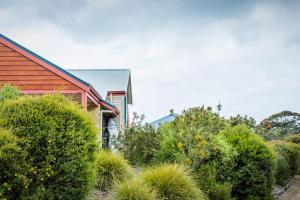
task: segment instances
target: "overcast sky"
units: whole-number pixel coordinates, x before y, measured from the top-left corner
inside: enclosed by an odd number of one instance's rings
[[[72,0],[49,0],[45,1],[35,0],[0,0],[0,32],[44,57],[64,68],[130,68],[132,72],[133,96],[134,104],[130,110],[145,114],[148,121],[159,118],[169,113],[172,108],[179,114],[183,109],[195,106],[208,105],[215,107],[220,101],[223,106],[221,114],[227,117],[236,114],[248,115],[260,120],[271,114],[284,110],[300,112],[300,1],[284,0],[280,1],[222,0]]]

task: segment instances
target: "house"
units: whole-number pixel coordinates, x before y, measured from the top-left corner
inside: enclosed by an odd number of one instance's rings
[[[111,83],[116,79],[112,76],[104,75],[100,76],[100,69],[98,73],[99,77],[92,80],[80,78],[75,75],[71,72],[64,69],[58,66],[24,47],[1,34],[0,35],[0,86],[8,83],[19,87],[22,94],[41,95],[41,94],[60,93],[71,98],[81,104],[84,109],[92,113],[96,124],[100,131],[98,136],[103,139],[102,146],[108,148],[109,144],[110,133],[108,127],[110,122],[120,118],[120,123],[119,127],[128,125],[128,116],[127,103],[132,103],[130,74],[130,70],[125,70],[128,75],[127,89],[115,92],[115,88],[110,89]],[[123,106],[126,108],[126,118],[124,115],[124,111],[121,113],[123,117],[121,117],[118,107],[121,108],[113,98],[107,100],[107,96],[112,97],[118,96],[125,98]],[[104,98],[100,95],[104,92],[111,92]],[[107,88],[103,87],[108,80]],[[105,81],[99,81],[105,76]],[[125,122],[121,124],[121,118]]]
[[[179,117],[179,115],[172,112],[170,114],[154,121],[150,123],[152,127],[156,129],[160,127],[159,126],[166,123],[171,122],[175,120],[178,115]]]
[[[131,73],[129,69],[72,69],[68,71],[80,78],[84,80],[88,80],[95,87],[97,91],[99,91],[102,97],[105,97],[106,101],[115,106],[119,110],[120,114],[116,118],[116,124],[118,128],[121,132],[127,127],[129,126],[129,118],[128,105],[132,105],[132,101],[131,78]]]

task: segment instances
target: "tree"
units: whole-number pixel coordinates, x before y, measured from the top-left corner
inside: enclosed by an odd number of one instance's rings
[[[222,106],[220,102],[220,100],[217,106],[218,116],[220,112],[222,110]]]
[[[287,111],[282,111],[282,112],[274,114],[265,119],[261,121],[257,128],[257,132],[263,136],[265,138],[270,140],[273,139],[283,138],[289,135],[294,134],[300,133],[300,114],[295,112]]]
[[[242,116],[238,114],[237,116],[232,116],[228,119],[228,123],[232,126],[241,125],[243,124],[247,126],[248,128],[253,129],[256,127],[256,122],[254,118],[250,117],[246,116],[248,115]]]

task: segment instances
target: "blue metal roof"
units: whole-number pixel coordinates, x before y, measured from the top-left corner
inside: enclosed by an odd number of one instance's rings
[[[51,62],[37,54],[28,49],[23,46],[12,40],[0,33],[0,37],[4,39],[10,43],[14,45],[28,53],[40,60],[53,67],[57,69],[67,75],[77,80],[83,84],[87,86],[90,86],[90,84],[75,76],[69,72],[65,70],[57,65]]]
[[[152,122],[151,121],[151,125],[153,128],[157,128],[161,125],[165,123],[171,122],[171,121],[175,120],[175,119],[178,115],[179,114],[171,113],[170,114],[159,119]]]
[[[103,98],[107,96],[107,92],[112,91],[122,91],[126,92],[128,99],[128,103],[130,104],[132,103],[131,82],[130,78],[131,74],[130,69],[69,69],[68,71],[81,78],[81,79],[88,80],[95,88],[100,94]]]

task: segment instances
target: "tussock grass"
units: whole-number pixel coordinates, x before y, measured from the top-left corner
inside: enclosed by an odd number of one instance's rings
[[[96,159],[96,165],[95,163],[96,171],[96,188],[102,191],[107,191],[111,189],[115,181],[122,181],[132,176],[131,168],[125,159],[119,154],[110,153],[109,151],[101,151],[98,155]]]
[[[196,183],[189,174],[189,171],[183,166],[175,164],[166,164],[148,169],[142,173],[142,177],[145,182],[157,192],[159,199],[168,200],[207,200],[206,195],[197,187]]]
[[[145,184],[145,183],[140,180],[136,179],[131,179],[133,180],[128,180],[116,184],[113,191],[114,195],[114,200],[156,200],[156,195],[155,191],[151,190],[148,185]]]

